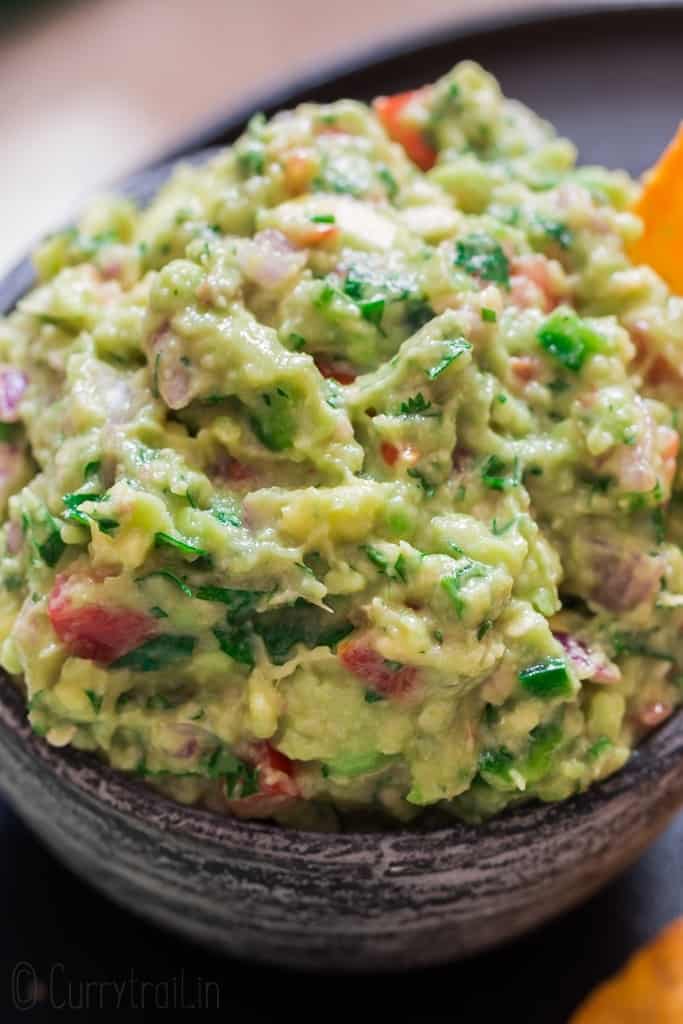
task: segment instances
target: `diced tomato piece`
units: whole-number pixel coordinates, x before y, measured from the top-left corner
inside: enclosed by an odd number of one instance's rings
[[[259,795],[296,797],[301,794],[295,779],[295,767],[293,762],[285,755],[267,743],[259,744],[256,760],[256,764],[259,772]]]
[[[513,304],[521,308],[530,308],[539,307],[546,312],[551,312],[558,304],[559,300],[551,274],[549,261],[542,254],[528,254],[511,259],[510,267],[511,271],[510,284],[510,298]]]
[[[382,441],[380,448],[381,455],[386,464],[393,467],[399,458],[400,454],[399,449],[393,444],[387,441]]]
[[[374,108],[387,133],[391,139],[401,144],[411,160],[424,171],[429,170],[436,163],[437,153],[425,138],[420,127],[410,122],[406,117],[406,109],[416,98],[425,93],[425,88],[401,93],[386,97],[378,97],[373,102]]]
[[[259,791],[248,796],[231,798],[226,801],[228,807],[235,815],[245,818],[267,818],[288,802],[302,796],[295,777],[295,767],[293,762],[267,742],[253,744],[242,756],[256,767],[258,772]]]
[[[324,355],[319,354],[314,356],[314,361],[316,366],[323,377],[335,379],[339,383],[343,385],[348,385],[354,382],[357,376],[355,371],[350,364],[344,361],[330,359]]]
[[[413,446],[408,444],[400,445],[395,445],[387,441],[383,441],[380,446],[380,452],[385,463],[390,466],[394,466],[399,460],[405,465],[412,466],[416,465],[420,458],[420,451]]]
[[[362,638],[352,638],[338,646],[338,657],[342,664],[351,672],[370,685],[373,690],[385,696],[397,698],[404,697],[414,689],[417,678],[417,670],[414,666],[404,665],[397,667],[391,662],[385,659]]]
[[[59,575],[48,600],[48,614],[55,632],[71,655],[105,664],[115,661],[158,633],[157,621],[151,615],[124,607],[95,604],[77,605],[72,602],[72,578]]]
[[[539,378],[543,368],[541,360],[536,355],[524,355],[510,357],[510,367],[515,377],[520,381],[524,383],[528,383]]]

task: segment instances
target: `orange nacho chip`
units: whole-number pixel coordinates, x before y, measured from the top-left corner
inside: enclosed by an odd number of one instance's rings
[[[679,918],[662,931],[658,936],[630,959],[619,973],[596,989],[571,1018],[570,1024],[681,1024],[683,1020],[683,918]]]
[[[646,263],[653,267],[675,292],[683,295],[683,121],[676,135],[655,166],[646,177],[643,190],[634,207],[634,212],[642,218],[644,225],[643,235],[629,246],[629,254],[634,263]]]

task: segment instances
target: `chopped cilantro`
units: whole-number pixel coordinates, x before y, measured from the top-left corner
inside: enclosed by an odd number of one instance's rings
[[[465,565],[455,570],[454,574],[441,578],[441,586],[448,596],[459,618],[461,618],[466,608],[466,602],[461,593],[463,586],[471,580],[478,578],[485,578],[490,574],[487,565],[469,559]]]
[[[489,489],[501,491],[518,485],[520,481],[519,462],[514,460],[511,468],[500,458],[496,455],[491,455],[486,460],[481,469],[481,477],[483,482]]]
[[[238,663],[253,667],[254,659],[250,634],[244,627],[238,626],[228,629],[217,626],[212,629],[222,651]]]
[[[363,319],[379,328],[383,317],[385,306],[385,301],[382,297],[361,302],[359,306]]]
[[[465,352],[471,350],[471,345],[463,338],[459,338],[448,341],[445,354],[433,367],[425,372],[429,380],[434,380],[440,376],[447,368]]]
[[[514,762],[514,758],[511,752],[505,746],[486,750],[481,753],[478,760],[478,769],[480,774],[484,776],[492,776],[500,780],[508,781],[510,777],[510,771]]]
[[[492,522],[491,531],[495,536],[501,536],[508,532],[517,522],[519,518],[519,515],[514,515],[505,523],[499,525],[495,517]]]
[[[141,582],[154,577],[158,577],[167,579],[182,591],[187,597],[192,597],[193,593],[190,587],[181,579],[170,570],[160,569],[136,578],[135,582]]]
[[[481,312],[481,318],[483,322],[493,323],[497,322],[497,314],[495,310],[487,307],[482,307]]]
[[[501,246],[492,238],[484,234],[473,234],[456,242],[455,265],[465,270],[468,274],[509,287],[510,265],[507,257]]]
[[[554,241],[564,250],[570,249],[574,239],[572,230],[565,224],[561,222],[548,219],[542,216],[538,216],[537,219],[544,232],[550,239]]]
[[[394,565],[394,571],[396,575],[402,582],[406,582],[407,578],[407,561],[404,554],[400,553],[398,556]]]
[[[110,664],[111,669],[127,668],[139,672],[156,671],[191,656],[196,644],[196,638],[192,636],[165,634],[150,639]]]
[[[546,723],[537,725],[530,733],[528,752],[521,769],[524,776],[528,782],[535,782],[547,775],[551,767],[553,755],[561,743],[563,738],[562,730],[557,723]]]
[[[197,557],[208,557],[207,551],[195,545],[172,536],[162,531],[157,531],[154,536],[154,543],[155,547],[161,547],[166,546],[179,551],[187,555]]]
[[[86,689],[85,693],[92,707],[96,714],[99,714],[103,701],[103,697],[90,689]]]
[[[364,694],[364,701],[368,704],[372,704],[383,701],[385,699],[383,695],[374,691],[370,690],[366,690]]]
[[[41,543],[36,544],[36,549],[40,557],[48,566],[53,567],[57,564],[66,547],[58,528],[56,521],[51,517],[49,517],[50,532],[45,540]]]
[[[310,217],[310,221],[313,223],[324,224],[334,224],[336,219],[333,214],[318,214]]]
[[[228,617],[230,622],[235,623],[242,622],[255,607],[259,600],[264,594],[260,591],[255,591],[232,589],[209,585],[197,588],[194,596],[201,600],[225,604],[228,609]]]
[[[399,408],[399,413],[406,416],[423,415],[427,414],[432,407],[432,403],[426,400],[421,392],[413,396],[409,397],[406,401],[402,402]],[[430,415],[434,415],[433,411]]]
[[[299,352],[306,348],[306,339],[300,334],[292,331],[289,335],[289,340],[292,350]]]
[[[587,760],[592,761],[596,760],[614,746],[612,742],[607,736],[601,736],[590,746],[586,752],[586,756]]]
[[[213,518],[217,520],[218,522],[236,527],[242,527],[242,521],[238,514],[231,510],[219,507],[214,507],[210,510]]]

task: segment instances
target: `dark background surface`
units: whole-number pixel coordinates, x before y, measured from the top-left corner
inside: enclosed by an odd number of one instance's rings
[[[389,977],[310,978],[302,974],[217,958],[155,930],[108,902],[60,866],[0,802],[0,867],[5,903],[0,937],[1,1021],[26,1020],[26,1012],[11,1010],[12,1002],[38,997],[36,1013],[45,1019],[87,1006],[85,1017],[95,1019],[100,1008],[144,1008],[219,1006],[224,1019],[275,1020],[319,1020],[323,1016],[366,1019],[371,1006],[386,1020],[447,1019],[458,1024],[497,1020],[525,1024],[563,1024],[582,996],[668,921],[683,911],[683,816],[635,866],[583,907],[512,945],[460,964]],[[440,34],[436,43],[415,42],[406,56],[390,56],[366,70],[341,69],[252,102],[241,113],[201,130],[185,150],[231,140],[244,116],[256,108],[271,109],[307,98],[330,99],[342,95],[368,97],[430,80],[462,57],[473,56],[498,74],[506,91],[530,103],[579,144],[583,162],[601,162],[639,172],[653,162],[683,115],[683,5],[637,6],[600,15],[589,14],[519,21],[497,29]]]

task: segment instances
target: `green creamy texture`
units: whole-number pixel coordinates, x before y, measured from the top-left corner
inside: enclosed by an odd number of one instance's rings
[[[418,95],[407,112],[436,158],[426,173],[415,166],[369,107],[348,100],[252,120],[243,138],[204,165],[180,167],[145,210],[125,200],[102,200],[75,229],[48,238],[35,255],[40,283],[0,325],[1,502],[0,631],[2,665],[25,690],[32,727],[50,743],[92,751],[182,801],[311,828],[331,828],[358,815],[410,822],[427,806],[475,822],[521,800],[562,800],[622,767],[636,741],[680,704],[683,673],[683,488],[677,464],[683,305],[649,268],[630,265],[624,245],[640,231],[630,209],[638,187],[624,174],[575,165],[575,149],[526,108],[503,98],[493,78],[467,62]]]

